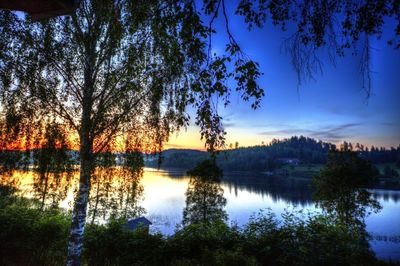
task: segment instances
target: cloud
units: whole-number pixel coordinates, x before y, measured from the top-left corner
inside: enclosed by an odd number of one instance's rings
[[[236,125],[236,123],[232,122],[223,122],[223,127],[225,128],[229,128],[237,126]]]
[[[179,149],[187,148],[187,145],[173,144],[169,144],[168,142],[165,146],[165,148],[172,149],[174,148]]]
[[[391,122],[381,122],[380,125],[390,127],[398,127],[400,124]]]
[[[371,111],[364,108],[362,107],[365,106],[365,107],[368,105],[352,105],[336,106],[332,106],[318,105],[317,107],[327,113],[330,114],[337,116],[342,116],[349,117],[349,116],[361,118],[370,118],[376,115],[372,112]]]
[[[288,125],[283,123],[269,123],[267,124],[252,124],[251,127],[254,128],[266,128],[270,127],[275,128],[284,127],[288,127]]]
[[[281,136],[288,136],[301,135],[310,137],[326,141],[334,142],[338,142],[346,138],[350,138],[350,137],[354,136],[354,130],[358,128],[358,127],[362,125],[361,123],[345,123],[345,124],[330,126],[325,126],[318,128],[307,129],[301,128],[295,128],[287,126],[287,128],[278,130],[266,131],[260,133],[259,135],[280,137]]]
[[[290,129],[274,130],[261,132],[260,135],[272,136],[283,135],[302,135],[312,133],[313,131],[302,129],[292,128],[294,129]]]

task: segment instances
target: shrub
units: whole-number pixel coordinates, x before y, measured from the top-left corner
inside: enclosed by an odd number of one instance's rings
[[[22,205],[13,204],[0,210],[0,226],[1,230],[0,237],[0,265],[59,265],[64,263],[65,258],[70,217],[58,211],[54,210],[42,212],[36,209],[28,208]]]
[[[90,265],[162,265],[163,256],[162,258],[164,242],[162,235],[156,234],[154,235],[150,234],[145,230],[140,230],[130,231],[123,226],[123,221],[113,221],[106,225],[91,225],[86,227],[84,242],[84,260]]]

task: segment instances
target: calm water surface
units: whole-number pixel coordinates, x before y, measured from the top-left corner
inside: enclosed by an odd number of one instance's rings
[[[265,176],[260,174],[240,173],[225,173],[224,178],[221,185],[224,191],[224,197],[228,200],[225,209],[229,218],[229,222],[241,225],[246,224],[250,216],[264,209],[269,209],[279,217],[286,210],[291,210],[315,213],[320,211],[312,200],[312,188],[307,180]],[[151,230],[155,232],[159,231],[165,234],[172,234],[181,223],[183,210],[185,206],[185,193],[188,187],[189,177],[185,176],[184,171],[175,169],[161,170],[150,168],[145,168],[141,183],[143,187],[143,196],[138,204],[145,209],[145,216],[153,222]],[[366,218],[366,229],[373,237],[370,243],[372,248],[379,258],[385,259],[400,260],[400,191],[382,190],[370,190],[382,206],[381,212],[372,214]],[[23,173],[18,173],[19,184],[23,194],[30,197],[33,184],[32,173],[27,172]],[[58,202],[60,206],[68,209],[72,207],[73,192],[77,185],[75,176],[64,194],[64,198]]]
[[[227,200],[226,210],[229,216],[229,221],[242,225],[246,224],[250,216],[262,209],[269,209],[279,217],[285,210],[303,210],[303,212],[320,212],[312,200],[312,190],[308,181],[292,179],[272,177],[261,175],[245,173],[225,173],[221,186],[224,190],[224,196]],[[166,234],[172,234],[176,226],[180,225],[182,218],[182,211],[185,206],[185,192],[188,186],[189,178],[180,170],[159,170],[146,168],[143,179],[144,191],[144,200],[142,205],[147,211],[147,215],[154,223],[153,230],[160,231]],[[379,213],[368,216],[366,220],[367,230],[373,237],[370,245],[379,258],[386,259],[400,260],[400,191],[382,190],[371,190],[374,196],[383,207]]]

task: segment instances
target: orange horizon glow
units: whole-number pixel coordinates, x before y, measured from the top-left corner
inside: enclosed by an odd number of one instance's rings
[[[195,150],[206,151],[204,144],[204,140],[202,140],[199,131],[194,127],[190,127],[186,130],[182,130],[178,132],[171,134],[169,141],[165,143],[162,150],[173,149],[191,149]],[[228,131],[228,132],[224,149],[228,149],[230,143],[231,144],[235,145],[235,141],[239,143],[239,147],[245,147],[258,146],[263,144],[267,145],[275,138],[281,140],[288,137],[280,136],[265,138],[267,137],[243,132],[232,132]],[[28,141],[26,137],[23,137],[14,141],[6,141],[6,143],[0,143],[0,151],[23,151],[39,149],[46,145],[46,141],[44,139],[37,141],[32,137]],[[79,151],[79,139],[77,133],[69,133],[66,141],[67,149],[70,150]],[[124,152],[123,141],[121,140],[114,143],[111,147],[111,152]],[[371,148],[371,146],[380,147],[381,145],[371,144],[365,139],[360,139],[360,141],[346,140],[354,144],[357,142],[361,143],[366,147]],[[342,141],[338,142],[330,142],[339,147]],[[56,148],[61,148],[61,142],[56,143]],[[384,143],[387,144],[382,146],[389,149],[392,145]],[[146,148],[141,150],[142,152],[151,153],[151,151],[146,151]]]

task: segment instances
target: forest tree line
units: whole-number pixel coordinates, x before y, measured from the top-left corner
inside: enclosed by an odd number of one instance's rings
[[[400,146],[390,148],[370,146],[370,148],[359,143],[344,142],[338,147],[334,144],[302,136],[295,136],[281,140],[273,139],[269,144],[246,147],[239,147],[220,151],[217,157],[218,164],[223,170],[242,171],[272,171],[286,164],[325,164],[329,150],[349,150],[358,152],[361,157],[375,164],[386,163],[395,163],[400,166]],[[169,167],[190,168],[209,156],[205,151],[171,149],[165,151],[161,154],[162,158],[161,167]],[[144,160],[147,166],[157,166],[158,162],[155,156],[151,156]]]
[[[370,148],[359,143],[343,142],[340,146],[330,143],[303,136],[295,136],[280,140],[274,139],[268,144],[259,145],[248,147],[236,147],[222,150],[217,153],[217,162],[220,168],[224,170],[237,171],[272,171],[288,164],[325,164],[329,150],[348,150],[355,151],[363,158],[370,161],[374,164],[395,164],[400,167],[400,146],[388,148],[371,146]],[[73,150],[69,150],[65,147],[44,147],[46,148],[27,151],[0,151],[0,163],[3,167],[18,168],[24,168],[30,165],[38,165],[50,155],[55,157],[52,159],[67,161],[69,166],[79,163],[79,153]],[[200,162],[210,157],[209,153],[203,151],[186,149],[169,149],[157,154],[143,154],[144,158],[145,166],[152,167],[178,168],[191,169]],[[109,157],[111,156],[116,165],[122,164],[126,154],[118,153],[104,153],[97,156],[100,162],[102,157]],[[392,175],[397,176],[395,170],[387,166],[383,171],[385,175]]]

